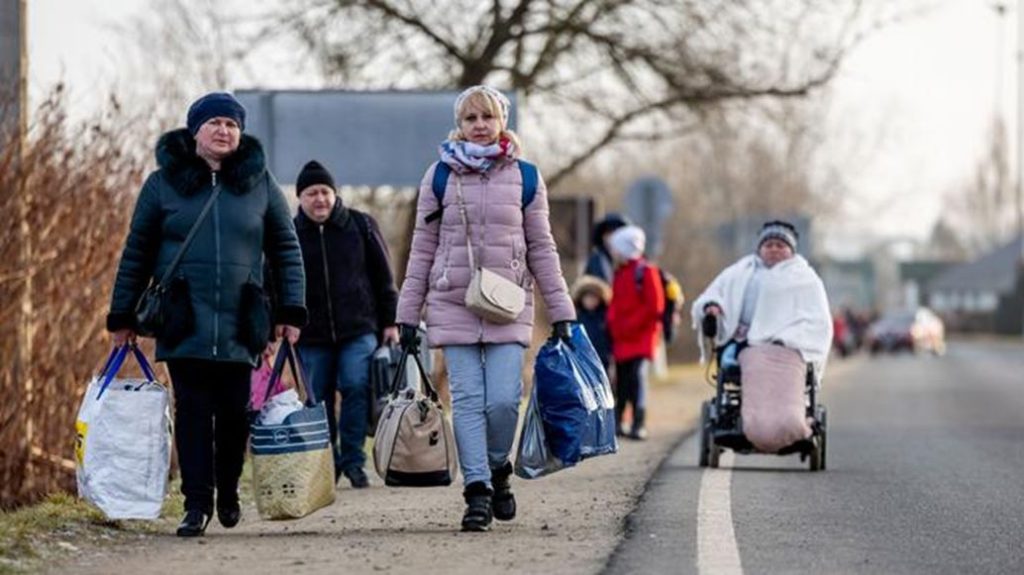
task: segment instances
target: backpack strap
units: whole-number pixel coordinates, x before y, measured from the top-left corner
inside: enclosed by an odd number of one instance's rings
[[[634,277],[636,288],[639,294],[643,294],[643,287],[644,277],[647,265],[642,259],[634,269]]]
[[[522,178],[522,208],[525,209],[533,200],[537,191],[539,179],[537,167],[531,163],[521,159],[517,161]]]
[[[349,208],[351,217],[354,219],[357,227],[360,231],[366,241],[373,241],[373,237],[370,230],[370,226],[367,215],[361,212],[351,208]]]
[[[431,223],[441,218],[444,208],[443,204],[448,180],[452,171],[451,167],[443,162],[438,162],[434,171],[431,184],[431,189],[438,203],[438,209],[425,217],[425,223]],[[522,191],[521,202],[523,210],[534,200],[538,188],[539,178],[538,168],[533,164],[521,159],[517,161],[522,180]]]
[[[439,207],[433,212],[425,217],[425,223],[431,223],[441,218],[444,208],[443,204],[447,183],[452,170],[450,166],[444,162],[440,161],[436,163],[431,184],[431,188]]]

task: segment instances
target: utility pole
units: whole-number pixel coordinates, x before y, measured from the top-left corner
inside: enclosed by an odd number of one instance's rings
[[[1017,115],[1016,123],[1017,133],[1016,145],[1017,149],[1016,207],[1017,223],[1017,240],[1019,248],[1017,271],[1018,275],[1016,285],[1019,291],[1024,291],[1024,246],[1024,0],[1018,0],[1017,5],[1018,22],[1017,31]],[[1021,332],[1024,336],[1024,293],[1016,293],[1016,298],[1021,305]]]
[[[35,399],[32,369],[33,339],[35,330],[32,269],[33,257],[29,199],[24,189],[24,149],[27,130],[27,0],[0,0],[0,152],[12,160],[9,165],[12,173],[7,180],[14,184],[0,190],[0,194],[12,194],[17,213],[17,224],[13,232],[17,248],[18,288],[15,292],[16,306],[13,335],[16,350],[10,370],[9,389],[3,390],[11,397],[17,397],[19,405],[6,432],[17,437],[4,436],[3,448],[11,452],[5,465],[21,463],[16,476],[10,476],[12,469],[2,469],[4,485],[0,490],[0,499],[11,500],[34,490],[36,479],[31,456],[31,449],[35,440],[35,432],[32,412]]]
[[[20,145],[20,138],[24,133],[26,125],[27,81],[26,0],[0,0],[0,108],[5,112],[0,120],[0,137],[8,136],[16,130],[14,142]]]

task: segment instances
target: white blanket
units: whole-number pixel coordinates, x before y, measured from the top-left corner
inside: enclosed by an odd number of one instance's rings
[[[797,256],[764,270],[754,315],[746,337],[751,345],[781,342],[784,346],[798,351],[805,362],[813,363],[819,382],[823,373],[832,341],[832,323],[829,303],[822,281],[802,256]],[[748,255],[722,271],[692,305],[691,312],[694,328],[699,330],[704,307],[710,303],[716,303],[722,310],[722,327],[717,334],[715,345],[720,346],[730,339],[738,328],[745,290],[757,264],[755,255]],[[701,348],[701,360],[705,360],[702,337],[697,337]]]

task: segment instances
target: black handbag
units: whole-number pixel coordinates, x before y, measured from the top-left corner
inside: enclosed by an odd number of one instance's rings
[[[171,313],[169,300],[171,280],[173,273],[195,236],[199,227],[208,214],[219,194],[220,188],[216,186],[194,224],[193,224],[179,250],[159,282],[151,283],[140,296],[135,308],[136,334],[145,337],[161,337],[166,322],[166,314]],[[187,306],[187,313],[191,313],[191,306]]]

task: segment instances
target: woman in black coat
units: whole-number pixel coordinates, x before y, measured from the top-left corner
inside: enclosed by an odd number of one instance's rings
[[[168,363],[175,395],[175,439],[179,457],[186,514],[177,532],[179,536],[201,536],[213,512],[215,488],[217,517],[224,527],[233,527],[241,518],[237,491],[248,434],[247,410],[251,370],[270,335],[271,320],[277,334],[295,342],[306,319],[302,258],[286,199],[267,169],[262,147],[257,139],[243,134],[246,110],[228,93],[211,93],[193,103],[188,112],[187,127],[162,135],[155,150],[159,168],[149,175],[139,195],[116,278],[107,325],[117,344],[134,339],[138,330],[134,309],[147,285],[162,278],[215,189],[219,193],[173,273],[164,307],[167,319],[157,335],[157,360]],[[262,295],[264,254],[271,269],[278,301],[273,319]]]

